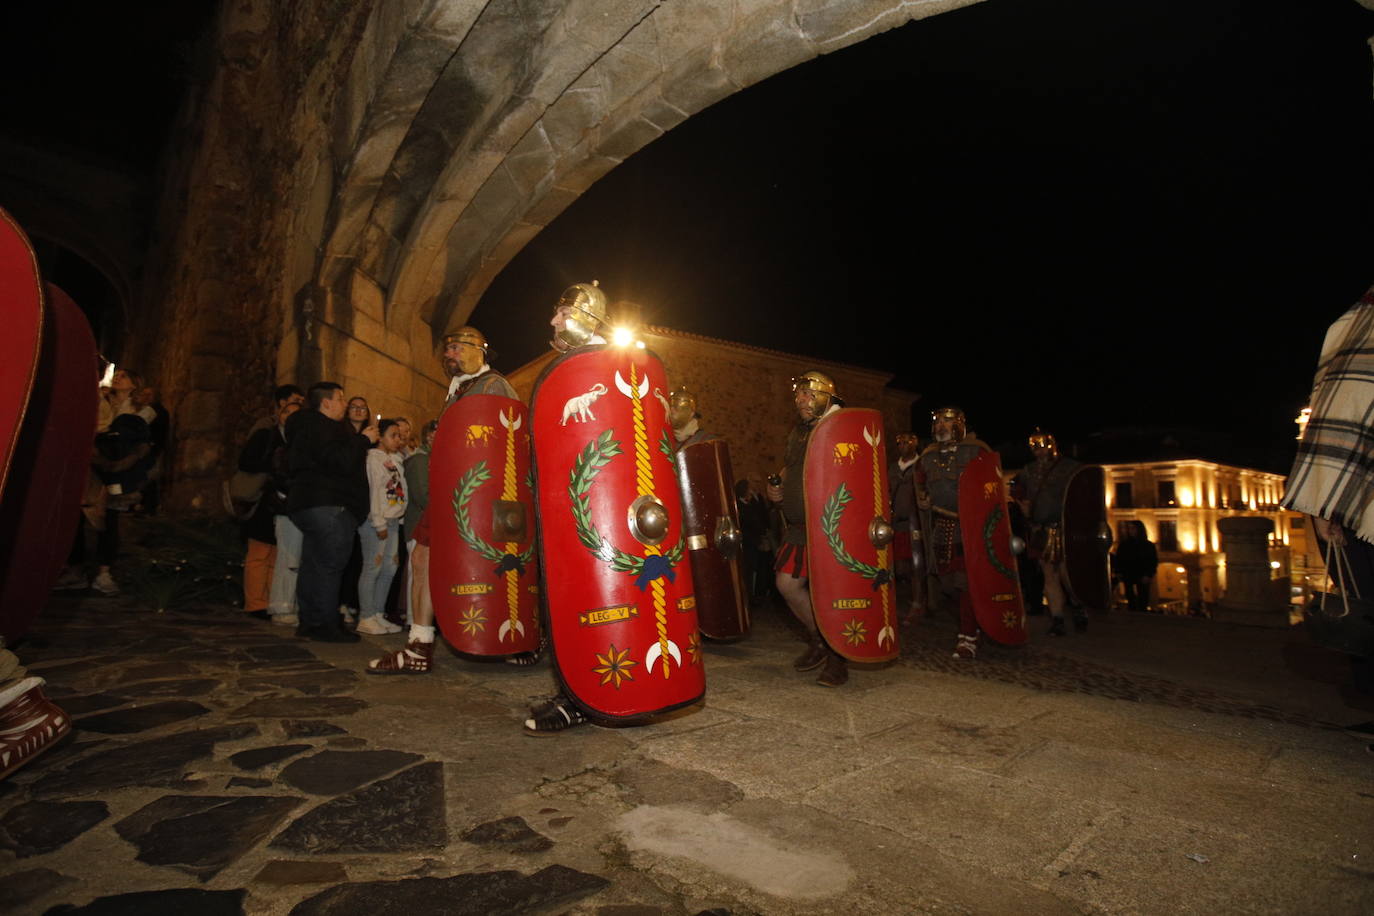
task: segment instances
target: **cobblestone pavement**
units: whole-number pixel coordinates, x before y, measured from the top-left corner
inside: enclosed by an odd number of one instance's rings
[[[1202,647],[1218,630],[1146,621],[1106,622],[1067,642],[1007,651],[988,646],[974,663],[951,659],[952,628],[937,620],[906,630],[903,659],[887,668],[854,671],[846,687],[826,691],[789,667],[800,644],[774,611],[761,612],[748,640],[708,648],[708,696],[704,707],[642,729],[581,728],[546,740],[523,737],[518,727],[526,702],[549,691],[550,671],[465,660],[442,651],[430,676],[385,678],[361,674],[367,658],[400,640],[384,637],[353,646],[316,645],[222,607],[155,613],[123,598],[56,598],[19,654],[76,723],[73,736],[0,786],[0,912],[276,913],[571,913],[601,916],[780,913],[1371,912],[1374,898],[1374,756],[1339,726],[1374,717],[1340,691],[1340,658],[1307,650],[1308,671],[1291,671],[1293,634],[1248,632]],[[1124,646],[1159,646],[1156,660],[1123,656]],[[1207,658],[1206,677],[1181,662]]]

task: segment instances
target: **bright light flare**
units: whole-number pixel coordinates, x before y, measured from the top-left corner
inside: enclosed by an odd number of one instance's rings
[[[612,330],[612,343],[617,346],[622,347],[628,347],[635,342],[635,336],[632,330],[626,327],[617,327]]]
[[[116,367],[114,362],[108,363],[104,374],[99,383],[101,387],[112,387],[115,373],[116,373]]]

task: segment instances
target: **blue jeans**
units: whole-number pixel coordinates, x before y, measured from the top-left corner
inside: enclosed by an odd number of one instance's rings
[[[387,538],[380,539],[370,521],[366,521],[357,529],[361,543],[363,564],[358,586],[360,605],[359,621],[379,616],[385,609],[386,601],[392,581],[398,569],[398,551],[400,536],[400,518],[387,520]]]
[[[302,533],[291,520],[289,516],[283,514],[275,516],[274,525],[277,547],[268,610],[272,616],[288,616],[297,614],[296,587],[301,555]]]
[[[321,506],[299,510],[290,514],[290,519],[303,534],[297,585],[299,623],[302,628],[336,628],[340,626],[338,615],[340,585],[343,571],[351,554],[356,518],[343,506]]]

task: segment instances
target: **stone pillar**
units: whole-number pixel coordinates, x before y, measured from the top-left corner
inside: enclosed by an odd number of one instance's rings
[[[1212,616],[1217,620],[1258,626],[1285,627],[1290,626],[1287,582],[1272,580],[1268,549],[1269,537],[1273,530],[1273,520],[1261,517],[1229,517],[1219,520],[1218,527],[1221,533],[1226,561],[1227,590]]]

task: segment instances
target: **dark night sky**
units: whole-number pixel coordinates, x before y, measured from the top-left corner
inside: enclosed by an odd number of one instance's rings
[[[1351,0],[1166,0],[1134,4],[1083,0],[992,0],[897,29],[783,73],[694,116],[605,177],[532,242],[495,282],[474,314],[510,369],[545,351],[547,316],[559,292],[571,282],[598,278],[613,298],[636,300],[656,324],[895,372],[898,386],[923,393],[922,408],[957,401],[983,437],[996,444],[1020,440],[1037,423],[1073,441],[1110,426],[1191,426],[1212,430],[1223,442],[1278,448],[1264,463],[1285,471],[1294,414],[1305,399],[1323,329],[1374,280],[1374,225],[1365,217],[1374,196],[1370,37],[1374,16]],[[6,7],[0,133],[82,147],[151,176],[214,2],[156,0],[135,9],[80,0]]]
[[[922,408],[959,402],[983,438],[995,443],[1018,439],[1037,423],[1070,440],[1118,426],[1202,426],[1241,446],[1278,445],[1270,464],[1283,465],[1325,328],[1374,280],[1374,228],[1365,217],[1374,188],[1370,37],[1374,16],[1349,0],[1159,0],[1145,5],[1093,0],[992,0],[897,29],[776,76],[695,116],[612,171],[534,240],[496,280],[473,315],[512,369],[546,349],[544,323],[560,290],[570,282],[598,278],[611,297],[644,304],[650,321],[688,331],[893,371],[896,385],[923,393]]]

